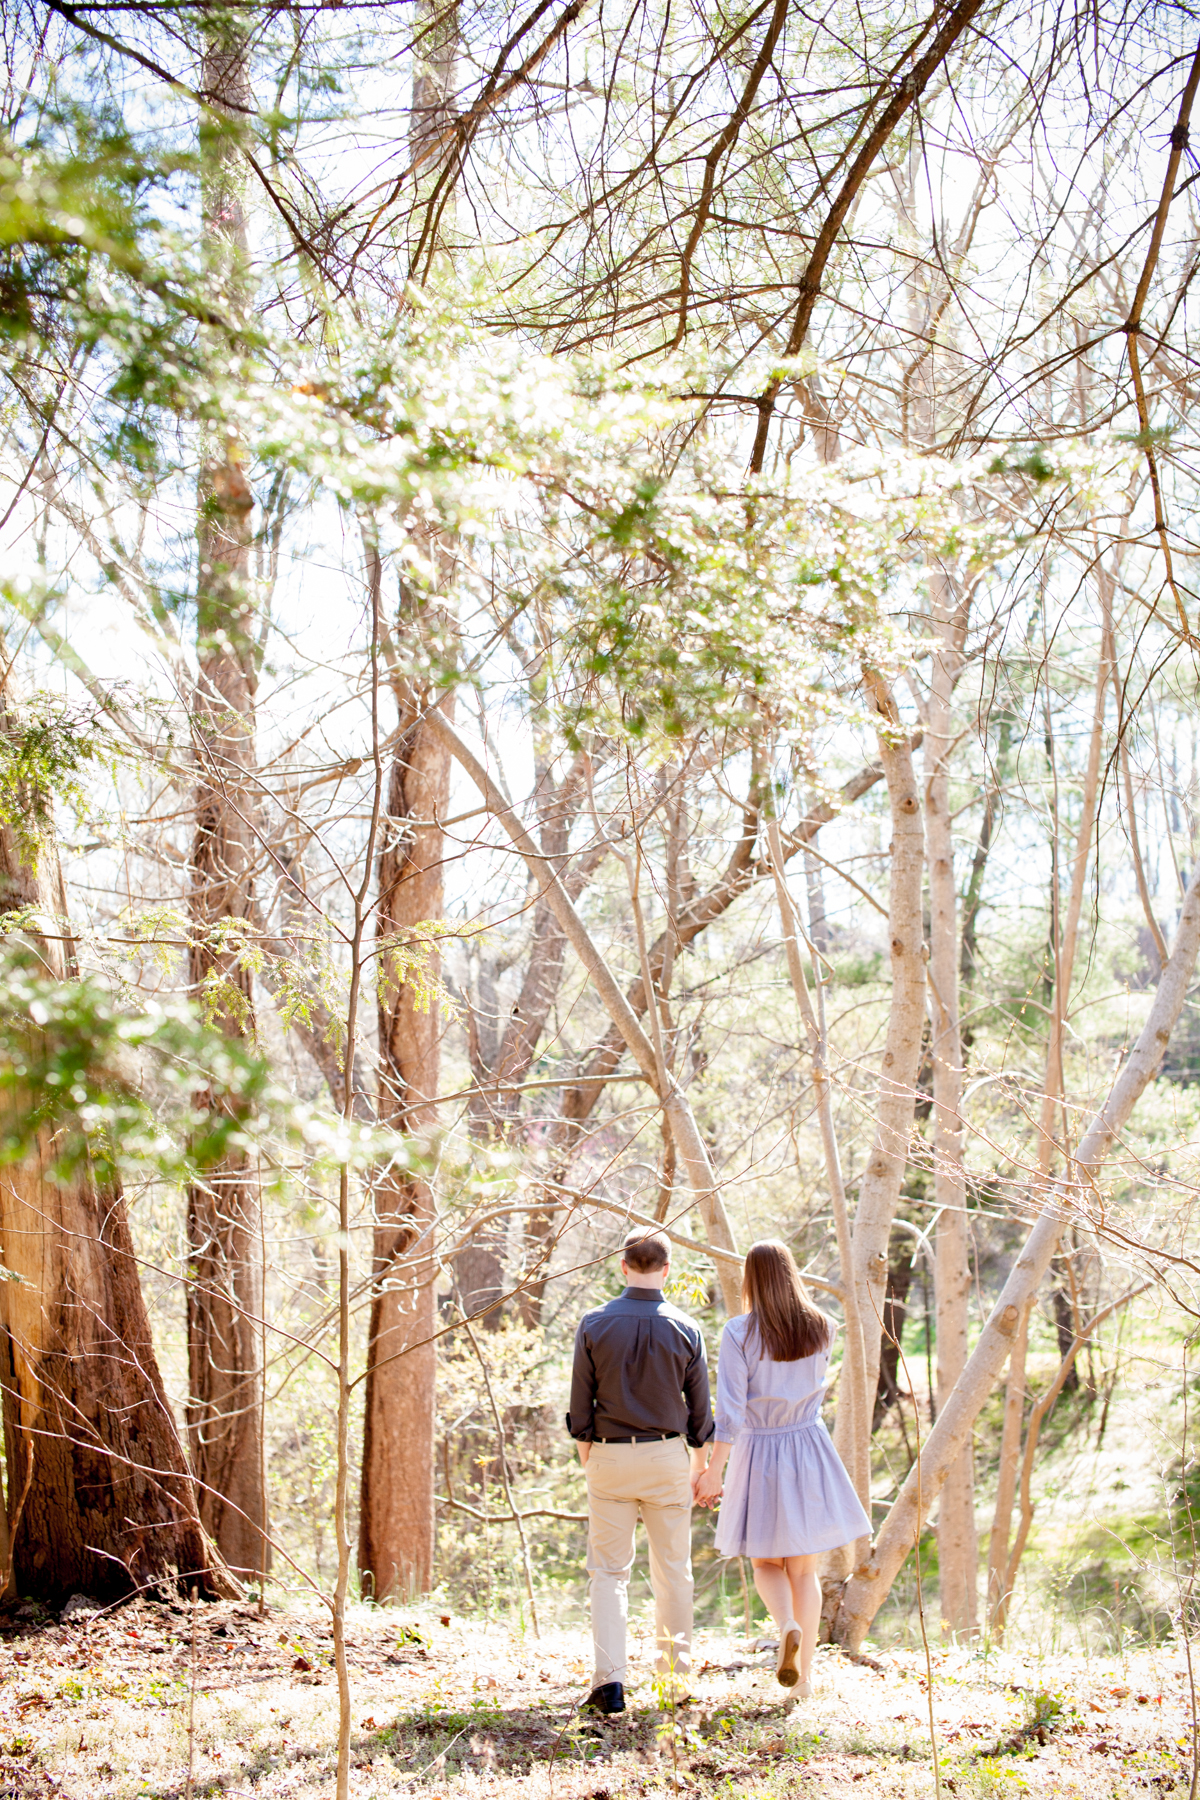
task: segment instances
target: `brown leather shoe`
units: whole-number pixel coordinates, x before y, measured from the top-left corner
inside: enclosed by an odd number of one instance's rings
[[[777,1661],[776,1675],[778,1683],[787,1688],[794,1688],[800,1679],[797,1664],[801,1646],[801,1630],[794,1621],[783,1627]]]

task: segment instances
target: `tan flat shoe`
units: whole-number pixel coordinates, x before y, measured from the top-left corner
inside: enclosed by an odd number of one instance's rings
[[[799,1680],[797,1662],[801,1645],[801,1630],[795,1622],[791,1622],[782,1630],[776,1670],[777,1681],[786,1688],[794,1688]]]

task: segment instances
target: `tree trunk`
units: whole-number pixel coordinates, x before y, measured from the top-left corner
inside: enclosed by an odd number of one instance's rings
[[[520,1086],[527,1078],[561,984],[567,940],[544,895],[534,905],[530,952],[518,997],[498,1037],[492,1021],[469,1019],[469,1050],[472,1074],[480,1088],[469,1104],[469,1128],[475,1140],[508,1139],[516,1129],[521,1109]],[[602,838],[568,871],[567,858],[571,830],[586,792],[584,760],[580,756],[556,785],[548,759],[539,757],[535,765],[534,796],[539,816],[541,848],[553,862],[571,898],[577,898],[609,850]],[[454,1258],[460,1305],[467,1316],[481,1314],[485,1326],[496,1326],[502,1317],[496,1302],[504,1292],[502,1255],[504,1223],[478,1235]],[[532,1214],[526,1229],[526,1251],[543,1264],[552,1244],[552,1202],[546,1214]],[[545,1272],[534,1277],[535,1293],[524,1285],[517,1302],[525,1324],[538,1323]]]
[[[1000,797],[1006,770],[1012,730],[1011,715],[1005,713],[999,726],[994,778],[987,788],[979,835],[963,900],[961,934],[960,985],[970,990],[976,978],[978,958],[977,921],[982,901],[983,885],[996,823],[1001,804]],[[960,1034],[965,1052],[973,1032],[960,1026]]]
[[[874,1388],[867,1385],[864,1367],[863,1336],[853,1272],[853,1243],[833,1114],[825,1034],[810,1000],[800,951],[797,917],[786,879],[781,835],[777,819],[769,820],[768,839],[789,972],[797,1004],[809,1042],[813,1086],[838,1247],[844,1323],[844,1341],[838,1412],[851,1420],[845,1436],[859,1454],[859,1462],[846,1464],[864,1510],[870,1506],[869,1445],[870,1441],[869,1398]]]
[[[1032,1305],[1031,1300],[1022,1311],[1010,1358],[1002,1428],[997,1488],[988,1560],[988,1608],[989,1630],[996,1639],[1002,1638],[1009,1600],[1007,1577],[1012,1511],[1016,1495],[1021,1455],[1029,1324]]]
[[[822,954],[827,954],[831,947],[832,940],[826,917],[822,865],[816,856],[806,847],[803,858],[809,910],[809,935],[814,948]]]
[[[1069,1176],[1048,1195],[960,1379],[887,1516],[872,1553],[858,1566],[846,1587],[836,1623],[836,1635],[849,1650],[856,1652],[892,1585],[1012,1349],[1022,1315],[1048,1271],[1064,1229],[1081,1210],[1085,1214],[1100,1201],[1096,1180],[1104,1160],[1123,1130],[1139,1098],[1157,1072],[1184,1002],[1200,945],[1200,860],[1196,862],[1184,897],[1174,947],[1162,975],[1146,1022],[1099,1112],[1094,1115],[1081,1142]]]
[[[1055,1322],[1056,1338],[1060,1359],[1067,1360],[1076,1338],[1076,1320],[1070,1297],[1061,1283],[1056,1283],[1051,1292],[1051,1303]],[[1072,1360],[1064,1379],[1064,1384],[1069,1391],[1076,1391],[1078,1387],[1078,1369]]]
[[[969,1241],[963,1156],[962,1095],[962,1050],[959,1025],[957,904],[948,764],[953,747],[952,694],[961,665],[966,626],[966,601],[957,606],[950,578],[939,568],[931,570],[932,667],[924,750],[926,761],[925,815],[930,912],[931,1055],[933,1076],[934,1196],[938,1214],[935,1244],[935,1281],[938,1412],[942,1411],[967,1362],[970,1288]],[[956,1634],[972,1634],[977,1628],[977,1542],[975,1525],[973,1445],[968,1438],[942,1489],[938,1528],[940,1605],[943,1627]]]
[[[387,1172],[376,1189],[372,1300],[368,1341],[361,1490],[359,1565],[363,1589],[381,1602],[408,1598],[432,1586],[435,1553],[434,1462],[436,1443],[436,1274],[433,1194],[425,1172]],[[442,919],[444,835],[440,820],[447,815],[451,760],[420,704],[401,693],[401,731],[391,770],[378,868],[377,944],[380,962],[378,1118],[413,1140],[414,1151],[429,1156],[434,1138],[443,1024],[440,1009],[403,970],[402,955],[420,924]],[[428,983],[437,975],[436,952],[429,945],[424,976]],[[368,545],[371,581],[381,580],[378,554]],[[405,622],[417,634],[419,619]]]
[[[436,1276],[433,1193],[425,1172],[389,1173],[376,1189],[372,1297],[368,1342],[360,1502],[359,1570],[364,1592],[388,1602],[426,1592],[433,1583],[435,1555],[434,1462],[436,1451]],[[393,671],[401,734],[393,759],[378,866],[377,944],[381,954],[379,1016],[379,1119],[411,1137],[419,1154],[431,1152],[435,1130],[442,1024],[439,1009],[387,951],[389,940],[403,948],[417,925],[441,921],[444,902],[443,866],[451,758],[427,717],[428,684],[409,685],[408,667],[424,657],[428,620],[424,597],[415,592],[403,598]],[[415,10],[408,148],[419,175],[415,197],[425,216],[410,242],[410,277],[419,283],[429,274],[443,224],[451,220],[457,145],[443,146],[441,136],[452,118],[460,39],[457,7],[442,0],[421,0]],[[486,1244],[458,1259],[458,1282],[469,1306],[493,1300],[499,1274],[494,1244]],[[373,531],[363,534],[377,617],[381,615],[382,564]],[[435,563],[446,558],[447,547],[426,524],[416,523],[426,554]],[[437,974],[438,960],[432,942],[426,944],[426,982]]]
[[[878,1429],[889,1409],[896,1406],[904,1430],[900,1381],[900,1356],[903,1332],[907,1317],[907,1301],[912,1279],[912,1263],[906,1246],[900,1245],[898,1262],[894,1250],[890,1260],[885,1290],[880,1365],[873,1410],[872,1432]]]
[[[121,1190],[98,1183],[86,1164],[65,1177],[48,1178],[49,1142],[0,1177],[0,1244],[9,1278],[0,1283],[0,1357],[12,1563],[9,1589],[57,1605],[77,1590],[110,1602],[145,1586],[172,1585],[216,1598],[238,1592],[201,1526],[195,1490],[157,1365]],[[23,836],[6,825],[0,832],[0,911],[35,909],[55,935],[65,929],[66,901],[56,852],[48,842],[35,857]],[[69,942],[33,935],[40,964],[61,980],[75,974]],[[0,703],[7,723],[12,703],[4,690]]]
[[[908,1158],[925,1012],[926,973],[922,921],[923,828],[919,791],[913,769],[911,747],[890,692],[880,677],[869,673],[866,684],[879,722],[880,757],[888,789],[892,832],[889,913],[892,991],[877,1101],[875,1139],[860,1182],[852,1239],[854,1299],[863,1339],[863,1387],[868,1396],[877,1389],[889,1241]],[[871,1408],[858,1409],[854,1418],[840,1406],[835,1423],[835,1442],[849,1470],[869,1468]]]
[[[238,927],[253,920],[256,853],[254,814],[256,646],[249,575],[253,499],[234,434],[219,425],[209,432],[198,488],[197,674],[192,721],[197,777],[190,905],[193,928],[189,973],[192,994],[231,1037],[253,1037],[255,1027],[252,984]],[[236,1150],[189,1189],[187,1206],[189,1395],[186,1424],[204,1521],[229,1565],[244,1576],[264,1574],[269,1566],[263,1475],[261,1325],[264,1302],[259,1180],[247,1154]],[[204,224],[210,269],[226,303],[244,305],[248,226],[244,168],[233,137],[210,128],[201,131]],[[207,39],[202,84],[218,120],[229,120],[230,130],[251,108],[247,43],[234,26],[226,24]]]
[[[1057,948],[1054,993],[1038,1129],[1037,1176],[1039,1191],[1045,1190],[1058,1148],[1053,1133],[1054,1114],[1064,1090],[1062,1053],[1084,890],[1097,809],[1106,699],[1114,661],[1111,633],[1114,575],[1100,565],[1098,576],[1102,613],[1101,645],[1079,826],[1074,849],[1071,886],[1061,940]],[[1001,1449],[1001,1466],[989,1543],[989,1626],[994,1637],[1003,1635],[1008,1599],[1006,1575],[1025,1392],[1025,1368],[1030,1310],[1024,1309],[1013,1348]]]

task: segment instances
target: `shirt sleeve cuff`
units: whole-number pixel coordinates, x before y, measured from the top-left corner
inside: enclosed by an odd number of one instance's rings
[[[713,1439],[715,1432],[715,1427],[711,1418],[702,1432],[698,1434],[689,1430],[687,1437],[688,1446],[694,1449],[702,1448]]]
[[[720,1442],[732,1444],[736,1440],[742,1425],[727,1416],[719,1416],[716,1421],[715,1428],[715,1436]]]
[[[566,1427],[570,1436],[577,1441],[584,1442],[594,1442],[594,1421],[590,1421],[585,1425],[577,1428],[573,1425],[570,1413],[565,1416]]]

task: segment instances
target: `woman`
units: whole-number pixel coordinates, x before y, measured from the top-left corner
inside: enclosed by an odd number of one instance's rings
[[[806,1699],[812,1692],[811,1670],[820,1619],[821,1595],[817,1566],[820,1554],[870,1533],[870,1523],[819,1415],[835,1326],[809,1299],[790,1249],[780,1241],[755,1243],[746,1254],[743,1282],[744,1313],[727,1321],[720,1344],[715,1439],[711,1460],[694,1485],[697,1503],[710,1506],[722,1493],[722,1475],[729,1458],[728,1476],[714,1541],[721,1556],[750,1556],[757,1589],[780,1631],[777,1680]]]

